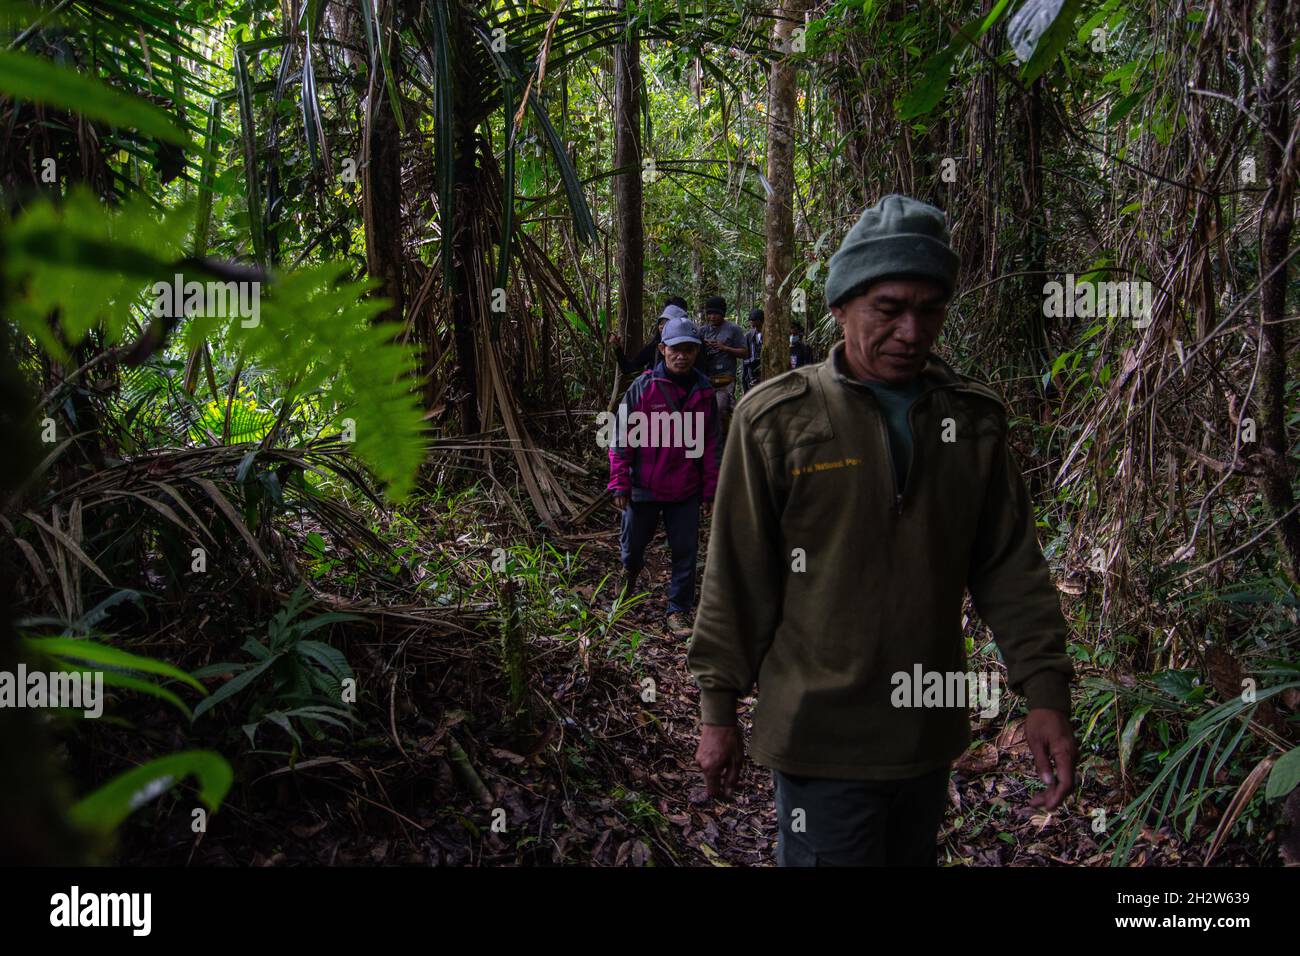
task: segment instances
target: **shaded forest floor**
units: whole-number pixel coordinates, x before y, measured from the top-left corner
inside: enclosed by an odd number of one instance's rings
[[[237,726],[205,742],[235,759],[236,787],[202,836],[191,831],[193,796],[166,797],[137,814],[124,830],[118,861],[131,864],[258,865],[772,865],[776,830],[770,772],[748,761],[736,796],[726,803],[709,800],[695,762],[699,697],[684,660],[688,641],[670,636],[663,624],[669,558],[661,531],[649,550],[643,584],[651,593],[620,622],[621,639],[529,632],[530,670],[537,733],[519,740],[504,719],[507,693],[490,605],[476,627],[400,623],[397,610],[372,627],[349,625],[343,646],[358,673],[364,727],[349,741],[308,742],[304,755],[236,746]],[[998,719],[972,722],[975,741],[956,766],[940,848],[940,862],[963,865],[1105,865],[1092,825],[1094,806],[1113,811],[1124,804],[1113,756],[1083,751],[1079,788],[1066,807],[1049,816],[1028,807],[1034,767],[1020,728],[1024,708],[1014,699]],[[90,736],[73,763],[97,778],[129,764],[185,742],[161,728],[168,715],[143,703],[130,717],[138,732],[109,741]],[[564,541],[580,555],[571,596],[600,620],[618,570],[618,538],[611,513],[589,523],[595,530]],[[1198,864],[1215,821],[1208,812],[1191,841],[1148,831],[1135,852],[1135,865]],[[186,646],[227,645],[256,614],[215,600]],[[1215,863],[1251,862],[1229,845]],[[655,700],[642,700],[646,677],[654,680]],[[221,659],[222,650],[206,648],[207,659]]]

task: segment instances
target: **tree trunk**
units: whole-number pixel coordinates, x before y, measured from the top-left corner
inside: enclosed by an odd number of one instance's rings
[[[635,354],[643,345],[643,314],[644,254],[641,130],[641,73],[639,63],[639,37],[630,20],[625,42],[616,46],[614,54],[615,89],[615,138],[614,167],[626,170],[616,176],[613,183],[618,229],[619,325],[626,353]],[[626,0],[620,0],[620,8],[626,9]]]
[[[400,105],[391,103],[387,94],[387,87],[378,71],[371,71],[367,93],[362,161],[363,205],[368,275],[381,283],[380,292],[392,304],[376,316],[376,321],[401,321],[404,313],[404,266],[401,227],[402,192],[399,130],[394,112]],[[389,48],[389,59],[395,73],[394,88],[401,89],[400,67],[401,59],[395,41],[397,29],[382,31]]]
[[[7,866],[84,865],[91,861],[86,838],[67,823],[68,785],[54,756],[56,743],[42,714],[24,707],[1,707],[0,712],[0,764],[6,771],[5,785],[0,788],[0,864]],[[17,359],[9,323],[0,323],[0,441],[7,452],[0,460],[0,497],[20,512],[32,493],[20,502],[14,500],[49,449],[38,440],[40,415]],[[13,674],[21,656],[15,619],[20,615],[15,604],[18,581],[31,572],[13,544],[0,549],[0,670]],[[5,304],[5,288],[0,287],[0,314]],[[96,431],[86,438],[97,442],[101,433]]]
[[[1295,7],[1286,0],[1268,0],[1266,8],[1266,57],[1264,91],[1263,167],[1269,187],[1262,210],[1262,239],[1260,253],[1260,350],[1259,437],[1265,472],[1261,487],[1272,519],[1278,523],[1276,528],[1286,574],[1300,587],[1300,517],[1293,510],[1295,504],[1291,484],[1292,469],[1288,454],[1285,389],[1288,375],[1285,305],[1289,269],[1285,262],[1292,230],[1296,172],[1296,157],[1286,155],[1281,144],[1297,145],[1290,128],[1289,93],[1291,45],[1295,38]]]
[[[765,217],[766,261],[764,276],[764,303],[765,317],[762,356],[762,378],[768,380],[790,369],[789,335],[791,290],[787,280],[793,268],[794,250],[793,210],[794,168],[794,138],[796,118],[796,72],[789,59],[793,30],[801,24],[805,0],[785,0],[775,10],[774,44],[784,56],[772,63],[769,74],[767,176],[770,189],[766,199]]]
[[[451,243],[451,271],[448,277],[452,331],[456,360],[456,400],[463,434],[475,434],[482,430],[479,402],[479,374],[475,326],[482,311],[479,304],[488,302],[493,283],[481,275],[490,260],[487,250],[480,247],[478,226],[479,206],[490,193],[484,191],[479,182],[478,138],[473,117],[479,84],[467,50],[474,41],[464,14],[456,4],[449,6],[448,29],[452,73],[455,79],[453,90],[453,174],[454,184],[451,222],[445,224],[443,241]]]

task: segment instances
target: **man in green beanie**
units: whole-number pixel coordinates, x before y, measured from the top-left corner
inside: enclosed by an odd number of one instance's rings
[[[978,684],[980,716],[996,715],[1002,671],[968,672],[961,610],[967,589],[1003,656],[1009,687],[1027,699],[1026,736],[1045,788],[1029,798],[1032,806],[1053,810],[1071,792],[1077,751],[1069,719],[1071,666],[1066,650],[1067,627],[1037,539],[1032,503],[1007,443],[1007,410],[991,388],[955,371],[931,352],[956,284],[959,263],[941,210],[907,197],[890,194],[865,211],[830,261],[825,298],[844,335],[825,362],[799,368],[753,388],[739,404],[721,468],[703,589],[687,660],[701,690],[702,728],[697,757],[711,795],[730,796],[739,778],[744,755],[736,703],[759,686],[751,745],[755,760],[773,770],[779,827],[777,860],[780,865],[934,865],[952,763],[970,743],[969,710]]]

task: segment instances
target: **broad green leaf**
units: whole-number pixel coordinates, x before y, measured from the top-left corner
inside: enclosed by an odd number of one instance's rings
[[[299,653],[318,662],[340,681],[346,678],[351,677],[353,673],[344,655],[339,650],[321,642],[313,641],[299,641],[296,646]]]
[[[1121,770],[1127,766],[1133,750],[1140,735],[1140,731],[1143,720],[1150,709],[1150,705],[1142,705],[1135,710],[1127,722],[1121,735],[1119,751],[1119,758]]]
[[[1277,760],[1270,772],[1265,791],[1266,800],[1274,800],[1286,796],[1300,784],[1300,746],[1285,754]]]
[[[899,117],[903,120],[908,120],[928,113],[940,102],[946,89],[952,65],[958,52],[951,43],[943,50],[927,59],[923,65],[921,78],[904,97],[899,108]]]
[[[1112,106],[1107,115],[1107,124],[1114,124],[1124,119],[1133,109],[1149,93],[1149,88],[1144,87],[1121,98]]]
[[[174,666],[155,659],[134,654],[89,640],[65,637],[48,637],[44,638],[25,638],[24,643],[33,652],[52,656],[65,661],[77,660],[174,678],[188,684],[202,693],[207,694],[206,688],[188,673]]]
[[[233,770],[221,755],[211,751],[194,750],[181,752],[157,759],[125,772],[82,799],[70,809],[72,823],[84,829],[104,834],[111,833],[134,811],[167,791],[190,775],[198,777],[200,798],[213,813],[219,808],[233,781]]]
[[[213,707],[231,697],[250,684],[278,660],[283,654],[276,654],[269,657],[255,666],[239,674],[227,682],[205,699],[195,708],[194,719],[196,720]]]
[[[1026,0],[1008,22],[1007,30],[1008,40],[1017,59],[1022,62],[1029,61],[1036,51],[1041,39],[1057,19],[1064,0]]]
[[[1031,0],[1021,12],[1036,4],[1043,12],[1043,17],[1054,6],[1057,11],[1053,14],[1045,34],[1037,35],[1032,46],[1033,53],[1020,73],[1023,83],[1031,83],[1044,73],[1055,61],[1073,37],[1074,32],[1073,25],[1081,6],[1081,0]]]
[[[1191,701],[1204,695],[1204,688],[1193,683],[1196,676],[1195,672],[1188,670],[1166,670],[1153,676],[1153,682],[1164,692],[1184,701]]]
[[[192,711],[178,696],[166,688],[152,682],[122,674],[111,670],[102,671],[105,684],[135,691],[167,701],[177,708],[189,720],[193,719]]]
[[[91,77],[83,75],[38,56],[17,51],[0,50],[0,93],[21,100],[67,110],[117,127],[132,128],[156,139],[182,146],[188,145],[189,139],[166,112],[141,99],[119,91]]]

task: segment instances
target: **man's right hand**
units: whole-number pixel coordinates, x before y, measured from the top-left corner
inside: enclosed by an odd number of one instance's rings
[[[615,494],[612,499],[615,509],[621,513],[625,510],[628,504],[628,496],[623,494]]]
[[[1024,723],[1025,735],[1041,777],[1048,789],[1031,796],[1029,805],[1050,811],[1054,810],[1075,787],[1074,768],[1078,761],[1078,751],[1068,714],[1048,708],[1030,708]]]
[[[715,798],[722,796],[730,798],[738,781],[744,758],[744,747],[739,728],[735,725],[719,725],[703,724],[701,728],[701,734],[695,760],[702,769],[709,795]]]

